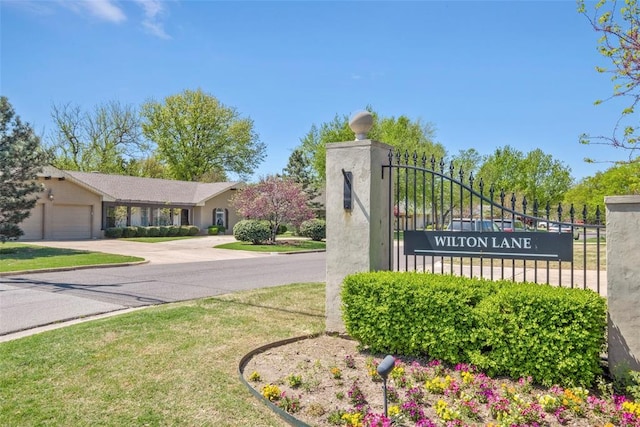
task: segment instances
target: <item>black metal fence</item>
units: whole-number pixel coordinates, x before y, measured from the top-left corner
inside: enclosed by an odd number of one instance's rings
[[[567,209],[560,204],[552,207],[548,202],[542,204],[484,183],[451,164],[431,157],[390,151],[388,165],[384,165],[382,173],[389,173],[390,211],[390,245],[389,260],[394,269],[400,271],[425,271],[485,278],[493,280],[506,279],[589,289],[606,296],[605,235],[599,207],[593,215],[584,207],[579,211],[572,205]]]

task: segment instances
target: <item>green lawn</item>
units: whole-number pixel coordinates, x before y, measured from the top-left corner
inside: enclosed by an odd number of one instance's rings
[[[307,240],[284,240],[282,241],[276,241],[276,245],[256,245],[246,242],[235,242],[218,245],[214,248],[251,251],[260,252],[291,252],[311,250],[322,250],[326,249],[326,243],[322,242]]]
[[[137,425],[283,426],[283,422],[248,391],[239,379],[238,366],[241,357],[259,346],[282,339],[319,332],[324,329],[324,284],[296,284],[149,308],[124,315],[88,322],[0,344],[0,425],[31,426],[54,425],[112,426]]]
[[[6,272],[69,267],[143,261],[143,258],[77,250],[53,248],[16,243],[5,243],[0,245],[0,272]]]

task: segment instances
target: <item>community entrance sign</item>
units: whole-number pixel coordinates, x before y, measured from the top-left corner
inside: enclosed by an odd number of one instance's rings
[[[404,255],[486,258],[521,259],[549,261],[573,261],[573,238],[571,233],[525,232],[465,232],[443,231],[420,231],[404,230]]]

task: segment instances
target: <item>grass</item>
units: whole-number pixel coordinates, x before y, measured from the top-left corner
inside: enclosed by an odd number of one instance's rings
[[[30,245],[19,243],[5,243],[0,245],[0,272],[8,272],[69,267],[121,263],[128,262],[143,261],[143,258],[128,256],[108,254],[106,253],[54,248]]]
[[[284,240],[280,241],[276,241],[276,244],[270,244],[256,245],[246,242],[235,242],[218,245],[214,248],[240,250],[259,252],[291,252],[313,250],[322,250],[326,249],[326,244],[327,243],[309,240]]]
[[[238,365],[241,357],[258,346],[283,339],[322,331],[324,327],[324,284],[296,284],[150,308],[120,316],[84,323],[0,344],[0,424],[25,426],[58,425],[99,425],[103,426],[150,425],[281,426],[283,422],[254,397],[239,380]]]

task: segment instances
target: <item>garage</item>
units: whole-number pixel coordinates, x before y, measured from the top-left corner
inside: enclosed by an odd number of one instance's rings
[[[53,209],[53,233],[52,238],[55,240],[62,240],[89,239],[92,237],[91,228],[91,206],[83,205],[64,205],[54,204]]]
[[[35,208],[31,210],[30,216],[26,219],[20,224],[20,228],[23,230],[24,234],[20,239],[27,240],[40,240],[44,238],[44,220],[43,222],[44,214],[44,204],[40,203],[36,204]]]

